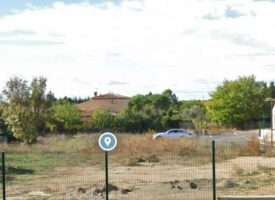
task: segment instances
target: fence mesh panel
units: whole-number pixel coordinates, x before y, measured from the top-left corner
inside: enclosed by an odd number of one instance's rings
[[[205,152],[205,155],[181,155],[172,153],[168,153],[164,155],[159,155],[152,153],[145,154],[113,153],[109,153],[109,195],[110,199],[142,199],[146,200],[155,199],[164,200],[168,199],[174,200],[186,198],[191,199],[211,199],[211,159],[210,152]],[[81,199],[104,199],[105,195],[105,182],[104,153],[77,154],[69,153],[6,153],[7,189],[7,198],[34,199],[67,199],[72,200]]]
[[[212,177],[211,146],[208,146],[200,151],[196,151],[190,154],[190,151],[173,153],[174,152],[160,153],[156,152],[150,153],[126,153],[113,151],[109,153],[109,199],[130,200],[173,200],[188,199],[205,200],[212,199]],[[105,175],[104,152],[95,152],[93,153],[6,153],[6,173],[7,199],[20,199],[33,200],[37,199],[50,200],[74,200],[105,199]],[[236,145],[223,145],[225,144],[216,147],[216,176],[217,196],[230,195],[274,195],[275,187],[275,159],[274,155],[263,155],[259,152],[255,153],[253,149],[247,151]]]
[[[274,155],[270,156],[260,151],[259,145],[257,148],[252,145],[248,147],[243,145],[233,145],[228,145],[218,146],[216,149],[216,155],[217,159],[216,166],[216,172],[217,192],[218,196],[229,195],[245,195],[249,196],[262,195],[275,195],[275,159]]]
[[[7,197],[10,197],[24,199],[65,199],[89,199],[87,194],[95,184],[103,184],[104,180],[104,175],[101,168],[99,165],[103,160],[99,154],[89,154],[55,153],[6,153],[6,170],[7,174],[6,178],[7,182]]]
[[[0,152],[0,183],[1,181],[0,186],[0,191],[1,189],[0,195],[0,199],[4,198],[3,197],[3,193],[2,189],[3,185],[3,179],[2,172],[3,168],[2,163],[2,152]]]

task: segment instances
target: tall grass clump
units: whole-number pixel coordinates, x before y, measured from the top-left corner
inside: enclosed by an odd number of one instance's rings
[[[166,139],[162,138],[154,140],[153,139],[152,134],[153,133],[149,132],[148,133],[137,135],[126,134],[122,134],[118,135],[118,146],[116,150],[114,151],[117,153],[122,153],[124,152],[136,154],[135,153],[145,154],[150,153],[157,155],[162,155],[166,153],[190,154],[196,152],[200,149],[201,145],[199,141],[186,138],[174,139]]]
[[[232,150],[235,156],[259,156],[261,152],[260,147],[260,143],[259,139],[255,136],[250,136],[252,137],[247,138],[245,143],[243,144],[237,145],[233,145],[235,146]]]
[[[97,143],[97,139],[98,139],[97,135],[91,134],[80,134],[78,135],[71,136],[65,135],[51,135],[44,137],[40,137],[38,138],[36,143],[32,144],[10,143],[12,144],[0,144],[0,149],[3,151],[15,153],[84,153],[97,152],[99,151]]]
[[[178,161],[182,160],[186,160],[186,165],[190,162],[205,163],[209,163],[210,158],[209,153],[210,153],[209,148],[206,147],[205,143],[195,139],[182,138],[176,139],[168,139],[162,138],[153,140],[153,132],[149,132],[144,134],[134,134],[136,135],[128,134],[118,134],[118,144],[117,148],[113,152],[114,155],[123,155],[125,160],[126,165],[131,166],[138,166],[144,163],[152,163],[158,162],[165,163]]]

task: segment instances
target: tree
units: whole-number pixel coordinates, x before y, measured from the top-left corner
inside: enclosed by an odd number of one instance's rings
[[[213,121],[218,122],[224,125],[240,125],[246,121],[259,118],[264,108],[264,101],[268,94],[268,90],[265,83],[257,81],[254,76],[250,76],[246,77],[240,77],[239,79],[231,81],[225,80],[222,85],[218,86],[214,92],[210,94],[213,99],[206,103],[206,107],[210,118]]]
[[[134,132],[132,133],[139,132],[143,132],[145,128],[143,125],[144,118],[142,117],[141,113],[137,111],[133,111],[129,109],[124,109],[126,110],[123,110],[115,116],[115,129],[122,132]]]
[[[45,101],[46,79],[42,77],[33,79],[29,86],[27,81],[15,76],[10,79],[6,84],[6,86],[3,92],[3,111],[2,116],[9,129],[16,138],[26,143],[31,143],[35,142],[38,134],[44,128],[45,120],[45,109],[46,111]]]
[[[182,120],[183,121],[188,122],[192,122],[193,125],[197,134],[200,134],[205,123],[207,123],[207,116],[206,109],[203,103],[203,101],[197,100],[190,100],[186,101],[181,101],[180,104],[180,117]]]
[[[78,97],[73,97],[73,98],[65,96],[65,97],[58,99],[62,101],[62,100],[67,101],[73,104],[77,104],[90,100],[90,97],[82,98],[80,97],[76,98]]]
[[[110,111],[104,108],[95,111],[92,116],[91,123],[92,121],[92,128],[98,129],[102,129],[111,128],[114,126],[114,117]]]
[[[46,95],[46,87],[47,79],[43,77],[38,77],[40,78],[34,78],[31,83],[30,92],[31,92],[30,99],[30,106],[32,110],[32,112],[34,116],[34,121],[37,132],[40,133],[44,131],[45,129],[45,124],[47,120],[47,108],[48,110],[47,103],[47,99],[46,101],[48,95]]]
[[[16,138],[23,141],[23,142],[30,143],[34,142],[36,140],[37,134],[35,130],[34,116],[31,109],[30,104],[30,88],[27,84],[27,81],[22,79],[18,77],[13,77],[6,83],[6,87],[3,92],[4,100],[7,100],[4,102],[3,113],[2,115],[5,122],[12,133]]]
[[[129,107],[127,111],[128,112],[124,112],[123,116],[128,116],[129,118],[133,117],[132,121],[125,119],[124,122],[127,121],[132,124],[136,127],[136,131],[146,131],[150,129],[159,130],[178,126],[180,119],[178,112],[178,106],[179,104],[176,95],[169,88],[160,94],[155,94],[149,93],[146,95],[137,95],[130,98],[129,103]],[[139,122],[136,121],[139,120]]]
[[[3,116],[5,122],[15,138],[24,142],[30,144],[36,141],[37,135],[37,133],[35,125],[35,119],[33,114],[29,108],[23,107],[19,105],[15,105],[11,106],[9,105],[4,109]]]
[[[167,89],[163,91],[162,94],[169,98],[170,103],[176,105],[178,104],[178,99],[175,93],[173,93],[173,91],[169,89]]]
[[[80,112],[74,105],[67,101],[62,100],[55,103],[52,109],[52,117],[51,121],[48,126],[49,126],[51,131],[64,132],[75,133],[79,130],[81,129],[82,125],[81,114]]]
[[[4,103],[3,103],[1,95],[0,96],[0,135],[3,134],[5,134],[7,130],[7,127],[2,116],[4,107]]]
[[[148,99],[147,102],[149,102],[145,105],[152,105],[154,108],[162,110],[168,110],[170,106],[171,108],[172,102],[171,103],[169,97],[163,94],[155,94],[153,95],[148,95],[147,98]]]
[[[270,96],[271,98],[275,98],[275,88],[273,80],[270,84]]]
[[[143,106],[147,103],[148,103],[148,101],[146,97],[146,96],[139,94],[137,95],[136,95],[130,98],[128,103],[129,107],[129,110],[133,110],[138,111],[142,110]]]
[[[6,126],[3,119],[1,115],[0,116],[0,135],[5,133],[6,131]]]
[[[206,111],[205,107],[202,101],[198,100],[190,100],[188,101],[182,101],[181,100],[180,105],[181,103],[180,108],[181,119],[184,121],[192,121],[195,119],[199,118],[201,119],[205,117]]]

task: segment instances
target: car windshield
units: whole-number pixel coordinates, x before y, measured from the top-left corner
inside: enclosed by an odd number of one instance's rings
[[[176,130],[170,130],[166,133],[171,134],[172,133],[176,133]]]
[[[166,133],[170,134],[172,133],[176,134],[181,133],[185,133],[185,131],[183,130],[171,129],[173,130],[170,130]]]
[[[182,133],[182,131],[181,130],[173,129],[174,130],[170,130],[169,133],[176,133],[174,134]]]

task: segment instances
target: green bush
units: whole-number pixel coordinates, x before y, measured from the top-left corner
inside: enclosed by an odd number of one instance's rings
[[[81,114],[79,110],[72,104],[67,101],[59,101],[54,104],[52,109],[52,113],[51,122],[47,125],[51,132],[58,132],[62,133],[64,132],[75,133],[81,129],[83,124],[82,120],[81,119]]]
[[[115,119],[113,114],[108,110],[104,108],[102,109],[96,110],[93,114],[91,118],[91,120],[92,128],[95,129],[99,130],[104,129],[110,129],[114,127],[114,119]]]

